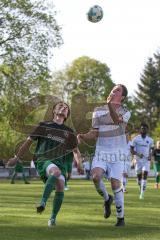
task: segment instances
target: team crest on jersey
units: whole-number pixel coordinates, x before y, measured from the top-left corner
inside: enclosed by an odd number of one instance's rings
[[[64,131],[64,136],[67,138],[69,135],[70,134],[66,131]]]

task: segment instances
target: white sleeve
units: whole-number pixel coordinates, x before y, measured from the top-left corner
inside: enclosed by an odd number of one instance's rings
[[[131,116],[131,114],[128,110],[123,116],[122,114],[123,122],[127,123],[129,120]]]
[[[92,119],[92,128],[99,128],[99,119],[98,112],[96,110],[93,112]]]

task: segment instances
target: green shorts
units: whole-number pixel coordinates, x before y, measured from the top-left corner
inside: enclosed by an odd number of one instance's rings
[[[23,171],[23,165],[18,163],[17,163],[14,169],[15,172],[18,173],[22,173]]]
[[[47,161],[38,161],[35,163],[36,169],[39,175],[44,183],[46,182],[48,177],[47,178],[46,171],[47,167],[51,164],[55,164],[60,170],[62,175],[65,177],[66,175],[66,167],[59,163],[56,163],[50,160],[45,160]]]
[[[160,172],[160,163],[154,163],[154,171],[156,172]]]
[[[72,162],[74,161],[68,161],[66,164],[66,171],[67,173],[71,173],[72,171]]]

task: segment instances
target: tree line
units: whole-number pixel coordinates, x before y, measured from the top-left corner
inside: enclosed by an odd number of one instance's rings
[[[7,158],[14,154],[18,146],[37,123],[42,120],[48,120],[52,118],[51,108],[54,103],[60,100],[65,100],[71,105],[71,117],[67,124],[72,126],[77,132],[86,130],[91,127],[91,120],[92,112],[95,106],[105,103],[106,98],[115,83],[112,79],[111,71],[107,64],[91,58],[87,56],[82,56],[78,58],[61,70],[53,73],[49,67],[49,59],[54,59],[54,53],[53,49],[63,44],[63,40],[61,36],[61,29],[56,20],[56,13],[55,8],[51,1],[41,1],[19,0],[15,1],[9,0],[1,0],[0,3],[0,134],[1,138],[0,145],[0,158]],[[129,96],[125,103],[132,113],[129,127],[131,132],[137,132],[140,122],[144,121],[149,124],[151,134],[156,139],[160,138],[160,52],[154,54],[153,58],[149,58],[142,72],[137,90],[133,96]]]

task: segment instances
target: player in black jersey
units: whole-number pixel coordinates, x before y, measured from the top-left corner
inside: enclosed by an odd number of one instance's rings
[[[61,207],[63,201],[64,195],[64,187],[66,175],[67,164],[66,155],[73,151],[74,158],[77,162],[77,166],[79,171],[83,171],[82,164],[81,165],[82,160],[81,155],[77,147],[77,138],[72,129],[68,127],[64,124],[70,113],[69,106],[63,102],[58,102],[53,108],[53,120],[49,122],[42,122],[37,126],[24,143],[20,148],[16,156],[8,161],[8,165],[15,165],[19,161],[20,161],[26,151],[30,148],[31,144],[35,141],[37,142],[36,148],[34,156],[35,161],[35,165],[38,172],[45,185],[41,200],[39,206],[37,206],[37,213],[42,213],[45,209],[47,201],[54,188],[55,190],[55,194],[53,202],[53,207],[52,211],[51,216],[48,222],[48,226],[50,227],[55,225],[56,217]]]

